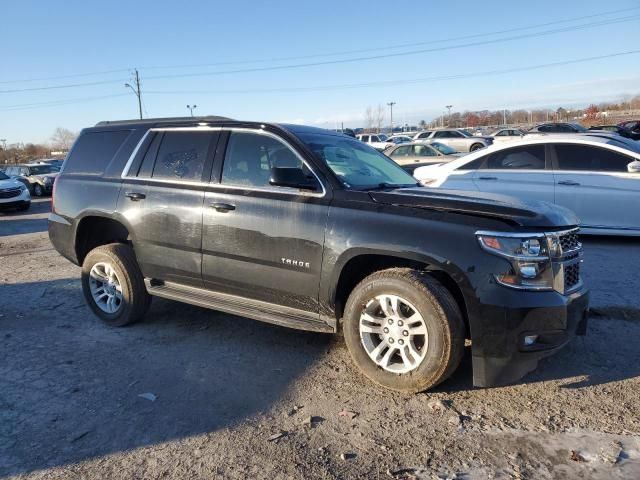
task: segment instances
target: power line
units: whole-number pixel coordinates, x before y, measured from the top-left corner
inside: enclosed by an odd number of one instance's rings
[[[198,68],[202,67],[274,62],[346,55],[408,47],[451,42],[487,36],[497,35],[561,24],[632,11],[640,9],[639,6],[629,8],[606,11],[599,13],[569,18],[538,24],[518,27],[497,31],[480,33],[437,40],[399,44],[395,45],[343,51],[294,56],[256,59],[225,62],[194,64],[151,66],[141,67],[146,70],[185,68]],[[4,80],[0,81],[0,85],[15,83],[20,83],[86,77],[90,76],[129,72],[132,68],[119,68],[121,69],[108,70],[42,77],[24,79]]]
[[[629,17],[625,17],[550,30],[495,39],[442,47],[391,53],[345,59],[284,65],[209,72],[187,73],[146,77],[146,80],[182,78],[253,72],[270,71],[349,63],[413,55],[466,48],[476,46],[500,43],[527,38],[531,38],[606,25],[617,23],[626,22],[640,18],[640,14]],[[0,94],[7,93],[14,93],[49,90],[101,85],[120,82],[116,80],[92,82],[50,86],[0,90]]]
[[[604,55],[554,62],[523,67],[518,67],[460,74],[426,77],[410,79],[391,80],[372,82],[344,84],[338,84],[322,86],[300,87],[266,88],[260,89],[214,90],[162,91],[156,91],[150,90],[145,93],[150,94],[232,94],[292,92],[322,91],[331,90],[361,88],[381,86],[389,86],[420,83],[426,83],[435,81],[463,79],[476,77],[497,75],[521,72],[581,63],[636,54],[640,54],[640,50],[634,50],[632,51],[620,52]]]
[[[289,93],[313,91],[322,91],[383,86],[426,83],[447,80],[454,80],[478,77],[499,75],[557,67],[637,54],[640,54],[640,49],[631,51],[620,52],[604,55],[580,58],[530,66],[468,73],[462,74],[426,77],[410,79],[392,80],[373,82],[305,87],[291,87],[267,89],[199,91],[190,90],[186,91],[146,91],[146,94],[166,95],[177,94],[226,94],[269,93],[285,92]],[[0,111],[14,111],[45,107],[65,105],[118,97],[128,96],[128,93],[101,96],[40,103],[35,103],[0,106]]]
[[[252,60],[244,60],[224,62],[193,64],[170,65],[158,66],[150,66],[142,67],[146,70],[163,69],[192,68],[259,63],[274,62],[346,55],[401,48],[420,46],[464,40],[481,37],[497,35],[519,31],[532,29],[593,18],[620,13],[632,11],[640,9],[640,7],[629,8],[604,12],[539,24],[519,27],[491,32],[487,32],[444,39],[421,42],[415,42],[399,44],[388,46],[342,51],[337,52],[283,57],[264,58]]]

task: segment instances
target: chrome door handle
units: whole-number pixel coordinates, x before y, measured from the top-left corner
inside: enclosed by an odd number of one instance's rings
[[[481,176],[477,178],[480,180],[497,180],[497,177],[487,176]]]
[[[210,202],[209,207],[214,209],[219,212],[226,212],[231,211],[236,209],[235,205],[228,204],[224,203],[214,202],[216,203],[211,203]]]
[[[127,197],[133,201],[138,201],[146,198],[146,195],[142,193],[136,192],[126,192],[125,195]]]
[[[559,185],[575,186],[579,186],[580,184],[580,183],[570,180],[563,180],[558,182]]]

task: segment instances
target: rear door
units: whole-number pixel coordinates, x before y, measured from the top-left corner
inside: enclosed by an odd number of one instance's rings
[[[555,203],[573,210],[580,217],[582,227],[596,229],[603,228],[640,230],[640,210],[636,208],[640,194],[640,173],[628,173],[627,165],[637,159],[629,155],[608,148],[589,145],[558,143],[553,146],[554,156]]]
[[[527,145],[503,149],[485,156],[485,162],[478,167],[474,174],[473,182],[480,191],[509,195],[526,200],[540,200],[554,202],[554,178],[550,163],[546,161],[545,145],[539,144],[537,145]]]
[[[150,130],[139,151],[137,159],[127,173],[121,190],[118,208],[129,224],[136,256],[144,276],[194,286],[202,286],[201,266],[202,218],[204,192],[210,176],[213,155],[219,136],[219,131],[207,128],[170,128]]]
[[[301,167],[310,175],[318,179],[299,154],[285,141],[276,135],[263,130],[240,128],[228,130],[224,157],[218,155],[210,188],[205,197],[203,244],[203,275],[205,286],[212,290],[241,296],[316,313],[318,309],[318,295],[326,225],[330,199],[319,180],[317,190],[313,192],[269,185],[271,167]]]

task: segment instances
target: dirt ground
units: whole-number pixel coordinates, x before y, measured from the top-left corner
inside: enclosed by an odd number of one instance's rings
[[[516,385],[489,389],[472,388],[469,355],[452,378],[430,393],[404,396],[378,388],[356,372],[340,337],[296,331],[155,298],[146,321],[121,330],[102,326],[85,305],[79,283],[79,269],[60,257],[49,244],[46,232],[47,201],[37,201],[28,213],[0,215],[0,478],[30,479],[247,478],[426,478],[586,478],[593,479],[640,478],[640,299],[636,274],[640,265],[640,240],[585,239],[585,277],[592,290],[592,314],[587,337],[579,338]]]

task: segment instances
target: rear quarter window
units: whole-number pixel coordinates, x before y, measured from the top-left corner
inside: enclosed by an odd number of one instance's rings
[[[131,133],[131,130],[118,130],[116,131],[90,132],[84,133],[78,138],[65,162],[64,169],[65,174],[72,173],[81,174],[102,175],[122,145]]]

